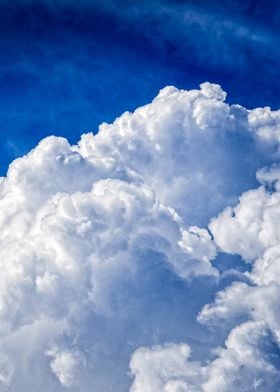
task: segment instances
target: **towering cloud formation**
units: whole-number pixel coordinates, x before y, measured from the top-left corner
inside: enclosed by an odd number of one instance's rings
[[[0,293],[1,342],[0,351],[0,390],[59,391],[66,389],[85,392],[92,391],[174,392],[183,391],[248,391],[248,384],[253,390],[270,391],[279,387],[279,285],[277,260],[280,253],[278,218],[280,171],[276,165],[259,171],[257,176],[262,185],[253,191],[247,189],[256,185],[254,174],[260,167],[275,163],[279,155],[279,113],[266,108],[250,110],[224,102],[226,95],[218,85],[203,82],[200,90],[182,91],[170,86],[163,89],[151,104],[139,108],[133,113],[125,113],[111,125],[102,124],[97,135],[83,135],[77,146],[70,146],[64,138],[48,137],[26,156],[13,162],[1,182],[0,199]],[[236,259],[227,267],[227,256],[217,254],[228,253],[241,256],[248,268],[240,268],[242,262]],[[208,224],[210,219],[227,206],[236,204],[241,191],[245,191],[236,207],[228,207]],[[225,276],[231,277],[226,288]]]

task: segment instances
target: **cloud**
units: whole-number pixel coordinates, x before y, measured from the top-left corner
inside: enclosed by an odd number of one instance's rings
[[[218,358],[213,361],[208,367],[208,379],[202,386],[202,390],[206,392],[213,392],[218,390],[222,392],[236,391],[237,389],[241,391],[264,391],[277,390],[280,384],[279,371],[280,366],[279,357],[279,343],[264,322],[248,322],[234,328],[225,342],[226,348],[220,350]]]
[[[132,392],[145,392],[162,391],[166,392],[179,391],[197,391],[196,387],[200,384],[203,373],[199,363],[187,362],[190,355],[190,348],[185,344],[167,344],[163,346],[155,346],[150,349],[144,348],[139,348],[133,355],[130,364],[131,371],[135,378],[130,390]]]
[[[276,131],[277,116],[274,112],[255,121],[254,111],[225,103],[226,93],[217,85],[206,82],[197,90],[184,91],[170,86],[163,89],[151,103],[131,113],[126,112],[111,124],[102,124],[97,135],[84,134],[77,145],[71,146],[64,138],[48,137],[27,155],[12,162],[0,185],[0,259],[1,266],[0,289],[0,360],[1,364],[0,381],[2,390],[59,391],[66,389],[86,392],[93,389],[100,391],[129,390],[154,391],[201,390],[212,391],[217,382],[227,391],[243,384],[234,364],[244,369],[244,379],[266,388],[278,379],[274,375],[279,366],[272,359],[277,346],[276,294],[278,289],[271,260],[278,256],[277,189],[278,170],[276,165],[258,172],[258,177],[265,185],[243,194],[237,207],[229,207],[208,224],[210,219],[224,208],[237,202],[239,193],[256,184],[252,178],[259,167],[277,161],[278,137],[267,138],[261,130],[265,128],[272,136]],[[253,264],[252,270],[234,277],[246,276],[252,285],[237,282],[216,294],[221,285],[219,268],[215,263],[218,252],[240,254],[247,263]],[[218,336],[207,330],[207,326],[223,319],[223,332]],[[247,345],[249,356],[241,357],[240,341]],[[219,370],[231,376],[216,381]],[[226,333],[230,333],[223,350],[211,351],[223,345]],[[258,362],[253,365],[250,355],[257,355]],[[238,317],[245,323],[242,327],[235,322]],[[272,351],[264,351],[267,340]],[[132,381],[127,374],[130,362]]]
[[[224,102],[226,95],[219,86],[208,83],[203,83],[200,90],[183,91],[170,86],[163,89],[151,104],[138,109],[133,114],[125,113],[111,125],[103,124],[95,138],[91,134],[83,135],[79,144],[79,152],[91,162],[114,167],[135,174],[156,189],[162,201],[168,205],[174,206],[179,214],[193,224],[207,224],[209,219],[228,203],[230,198],[237,200],[243,180],[255,175],[256,170],[267,162],[269,146],[263,147],[263,138],[261,144],[265,151],[259,147],[258,125],[252,128],[249,118],[250,111],[236,105],[231,106]],[[236,172],[243,173],[237,179]],[[238,149],[239,159],[234,156]],[[241,140],[244,147],[240,148]],[[109,137],[112,143],[107,143]],[[207,197],[207,212],[205,207]]]
[[[51,369],[55,375],[56,375],[60,382],[63,386],[68,388],[75,384],[76,374],[78,368],[81,362],[80,356],[78,352],[62,351],[58,350],[55,346],[53,349],[46,351],[46,356],[47,355],[53,358],[50,364]]]
[[[232,209],[228,208],[210,223],[209,227],[220,250],[229,253],[235,253],[241,255],[244,260],[252,264],[251,270],[246,273],[249,279],[249,283],[234,283],[217,294],[214,302],[204,307],[198,317],[200,322],[217,327],[223,325],[224,329],[232,329],[227,340],[234,351],[240,351],[238,356],[248,356],[252,363],[245,366],[250,370],[249,380],[247,380],[247,370],[245,375],[238,376],[242,390],[246,390],[246,382],[251,383],[253,378],[254,390],[277,390],[279,386],[278,370],[279,366],[279,341],[280,331],[279,308],[279,292],[280,288],[279,273],[279,176],[278,166],[272,165],[271,169],[263,169],[259,171],[257,176],[263,185],[256,189],[248,191],[241,196],[239,204]],[[216,364],[220,373],[219,364],[228,361],[229,352],[227,348],[212,364],[216,373]],[[233,372],[230,370],[226,380],[222,380],[221,386],[214,383],[216,390],[231,390],[228,384]],[[231,361],[226,367],[231,367]]]
[[[258,179],[264,184],[258,188],[248,191],[241,196],[239,204],[235,207],[225,209],[217,218],[212,220],[209,227],[214,236],[216,243],[222,251],[239,254],[246,260],[262,266],[263,262],[258,260],[263,258],[268,251],[273,249],[279,242],[279,226],[277,217],[279,214],[278,204],[279,206],[279,171],[278,166],[273,165],[270,170],[264,169],[260,170],[257,174]],[[256,279],[256,270],[252,275]]]
[[[271,51],[272,47],[277,41],[272,28],[266,23],[266,19],[259,17],[251,11],[254,10],[269,14],[268,19],[273,20],[278,11],[271,4],[269,11],[255,4],[251,7],[250,20],[248,17],[249,11],[243,3],[228,1],[225,5],[202,2],[198,3],[193,1],[185,2],[175,2],[158,0],[148,1],[136,5],[124,0],[124,6],[120,9],[119,3],[112,1],[105,1],[103,9],[114,16],[122,27],[127,24],[131,25],[133,30],[139,32],[152,43],[162,49],[170,45],[175,55],[179,54],[186,65],[190,61],[186,57],[185,52],[200,65],[207,60],[208,68],[217,67],[223,67],[227,69],[247,67],[251,60],[246,50],[253,49],[251,55],[255,57],[257,53],[262,52],[259,59],[262,63],[264,53]],[[273,56],[279,55],[274,51]],[[238,52],[239,58],[235,59]]]
[[[225,348],[217,349],[218,358],[204,366],[197,362],[189,361],[190,352],[189,347],[183,344],[162,346],[149,349],[142,348],[137,350],[133,355],[130,365],[133,374],[135,378],[130,390],[132,392],[152,392],[157,391],[170,392],[174,391],[203,392],[212,392],[219,391],[223,392],[246,391],[269,391],[279,389],[280,381],[279,372],[280,366],[278,342],[264,322],[247,322],[233,329],[225,342]]]

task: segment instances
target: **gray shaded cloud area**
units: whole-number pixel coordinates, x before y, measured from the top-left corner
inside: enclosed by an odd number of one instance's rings
[[[70,145],[66,139],[52,136],[42,140],[34,150],[11,163],[6,177],[1,178],[0,193],[0,294],[0,391],[20,392],[24,391],[135,392],[197,392],[276,391],[280,389],[279,308],[280,201],[279,138],[280,113],[267,107],[249,110],[239,105],[231,105],[226,102],[226,94],[219,85],[205,82],[196,90],[180,90],[170,86],[163,89],[150,104],[123,114],[111,124],[101,124],[98,134],[83,134],[77,145]]]

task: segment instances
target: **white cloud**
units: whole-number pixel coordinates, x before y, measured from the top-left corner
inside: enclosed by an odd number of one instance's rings
[[[199,322],[225,329],[232,329],[226,343],[226,350],[220,351],[218,359],[214,360],[210,366],[210,375],[214,373],[214,378],[204,385],[211,390],[231,391],[238,386],[238,390],[248,390],[245,384],[252,385],[252,390],[268,391],[279,389],[280,383],[279,375],[280,357],[279,341],[280,337],[279,298],[280,293],[279,264],[280,236],[279,223],[279,170],[277,166],[272,166],[271,170],[265,169],[258,172],[258,178],[264,184],[257,189],[248,191],[241,196],[239,204],[233,208],[228,208],[212,221],[209,227],[214,236],[214,240],[222,251],[241,255],[243,259],[252,262],[252,270],[246,273],[249,279],[249,283],[234,283],[217,294],[214,302],[204,307],[198,316]],[[242,373],[238,370],[240,366],[236,359],[242,360]],[[219,377],[218,374],[226,374],[226,377]],[[246,319],[254,321],[244,322]],[[238,326],[241,321],[245,323]]]
[[[272,111],[270,107],[266,107],[262,108],[258,108],[250,111],[248,116],[248,120],[251,130],[256,133],[257,137],[264,141],[268,143],[276,144],[277,148],[277,152],[279,153],[279,149],[280,131],[279,127],[280,119],[280,110],[276,111]]]
[[[130,365],[134,380],[130,392],[152,392],[156,391],[171,392],[185,392],[208,392],[263,391],[276,390],[280,385],[280,379],[279,372],[280,368],[279,347],[277,340],[273,334],[263,321],[257,322],[248,322],[234,328],[229,335],[225,343],[225,348],[216,349],[217,358],[203,366],[200,362],[189,361],[190,353],[189,347],[184,344],[157,346],[150,349],[144,348],[139,349],[133,354]]]
[[[250,318],[257,321],[263,320],[267,323],[277,336],[279,336],[280,329],[280,322],[279,311],[280,307],[278,299],[280,292],[280,286],[275,283],[269,285],[253,286],[247,285],[249,284],[237,282],[228,287],[225,290],[218,293],[213,304],[207,305],[203,308],[198,317],[200,322],[218,327],[220,326],[224,329],[232,327],[245,318]]]
[[[146,348],[139,348],[133,355],[130,364],[131,371],[135,378],[130,390],[132,392],[148,392],[161,391],[165,392],[180,391],[188,391],[193,392],[198,390],[197,388],[203,377],[203,372],[199,363],[191,362],[187,362],[190,355],[190,348],[185,344],[167,344],[163,346],[155,346],[150,349]]]
[[[46,355],[47,355],[53,358],[50,363],[51,369],[58,379],[63,386],[68,388],[75,384],[76,379],[76,375],[79,370],[79,366],[81,366],[82,360],[78,352],[64,351],[59,350],[56,346],[52,349],[46,351]]]
[[[208,374],[208,379],[202,386],[202,390],[206,392],[212,392],[219,391],[223,392],[246,391],[268,391],[277,390],[280,385],[279,368],[280,370],[279,351],[279,346],[277,341],[271,332],[266,326],[264,322],[248,322],[234,328],[230,334],[226,341],[226,348],[220,350],[218,358],[209,365],[207,370]]]
[[[131,372],[135,376],[131,390],[140,391],[210,391],[215,381],[216,369],[232,367],[229,361],[244,367],[250,380],[256,381],[258,368],[250,369],[251,364],[234,351],[235,341],[247,334],[248,324],[236,330],[235,317],[251,318],[258,333],[278,335],[277,303],[278,281],[274,276],[279,272],[276,261],[279,251],[277,167],[259,172],[258,177],[262,182],[273,181],[269,188],[267,184],[243,194],[237,207],[227,209],[210,223],[210,231],[205,227],[210,218],[226,206],[236,202],[239,192],[251,185],[251,177],[260,164],[269,162],[271,145],[277,150],[277,115],[273,112],[260,118],[258,114],[236,105],[231,106],[224,102],[226,95],[218,85],[203,83],[200,90],[183,91],[170,86],[163,89],[151,104],[139,108],[133,113],[125,113],[112,124],[102,124],[98,135],[84,134],[77,146],[71,146],[64,138],[48,137],[26,156],[13,162],[0,185],[0,332],[1,362],[0,381],[12,391],[23,390],[60,391],[65,387],[84,392],[91,390],[127,391],[130,381],[126,374],[131,354]],[[227,329],[233,328],[224,349],[212,360],[211,348],[224,343],[210,334],[196,322],[197,311],[211,299],[217,289],[219,271],[213,264],[218,250],[238,254],[253,264],[253,270],[247,276],[255,286],[237,283],[218,294],[215,301],[203,309],[198,318],[206,324],[222,319]],[[270,144],[263,140],[263,128],[271,130]],[[194,346],[193,352],[199,360],[191,360],[188,338]],[[252,352],[257,349],[258,340],[246,343]],[[268,359],[268,375],[275,371]],[[241,142],[244,147],[237,156]]]
[[[222,251],[239,254],[247,261],[251,261],[263,256],[264,252],[270,247],[279,243],[280,236],[279,215],[279,209],[278,207],[280,199],[278,191],[271,193],[265,189],[265,185],[256,189],[251,190],[243,194],[240,199],[240,203],[235,207],[226,209],[216,218],[211,221],[209,227],[214,236],[216,243]],[[266,179],[273,182],[278,181],[276,176],[278,172],[278,168],[273,168],[270,172],[262,170],[258,175],[259,179],[263,181]]]
[[[244,179],[237,177],[236,173],[242,173],[245,178],[254,176],[261,163],[267,162],[266,153],[271,152],[259,144],[258,130],[264,123],[256,123],[253,129],[249,124],[250,111],[236,105],[231,106],[224,102],[226,94],[218,85],[203,83],[200,90],[179,90],[174,87],[167,87],[162,90],[152,103],[138,109],[133,113],[125,113],[112,124],[102,124],[97,135],[88,134],[82,136],[77,150],[85,159],[103,170],[110,170],[110,175],[127,177],[144,181],[154,189],[162,202],[175,208],[179,214],[191,224],[207,224],[208,220],[230,202],[237,201]],[[239,149],[242,142],[243,148]],[[278,143],[274,138],[274,143]]]

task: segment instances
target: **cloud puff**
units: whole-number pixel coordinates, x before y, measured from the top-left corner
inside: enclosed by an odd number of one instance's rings
[[[248,191],[241,196],[239,204],[233,208],[227,208],[209,224],[216,243],[223,252],[240,254],[245,261],[252,263],[251,271],[246,273],[249,279],[249,283],[235,283],[218,293],[214,302],[204,307],[198,317],[200,322],[217,327],[222,325],[226,329],[233,328],[227,341],[232,341],[231,347],[236,351],[240,345],[240,354],[252,356],[252,364],[248,366],[253,378],[254,390],[266,391],[279,389],[279,344],[280,330],[279,307],[280,282],[279,277],[279,201],[279,168],[274,165],[270,170],[264,169],[258,172],[258,178],[264,184],[257,189]],[[214,361],[211,367],[224,362],[226,350],[220,354],[220,358]],[[239,384],[246,391],[247,375],[241,375]],[[218,387],[222,390],[232,390],[228,387]],[[230,369],[229,378],[233,373]],[[226,385],[227,381],[221,381]]]
[[[62,385],[68,388],[75,384],[76,378],[76,374],[81,363],[81,359],[78,352],[65,351],[61,351],[56,348],[53,348],[45,352],[47,353],[45,354],[53,358],[51,362],[50,361],[50,366],[53,372],[57,377]]]
[[[277,200],[277,167],[259,172],[258,178],[266,184],[241,196],[238,207],[226,209],[207,226],[209,219],[227,205],[237,202],[238,194],[256,181],[252,177],[261,164],[271,162],[271,151],[278,151],[278,138],[273,136],[268,142],[261,128],[275,134],[275,124],[268,115],[255,121],[253,111],[225,103],[226,93],[217,85],[204,82],[199,90],[183,91],[170,86],[163,89],[151,104],[139,108],[133,113],[125,113],[112,124],[102,124],[97,135],[82,135],[80,142],[73,147],[63,138],[50,137],[41,141],[29,154],[12,162],[6,177],[0,180],[0,260],[1,265],[0,298],[0,381],[2,390],[59,391],[65,389],[87,391],[94,389],[101,391],[129,391],[131,380],[127,375],[130,362],[133,391],[214,390],[214,384],[226,392],[243,383],[234,365],[244,368],[244,379],[266,388],[269,377],[278,382],[274,375],[279,366],[271,360],[277,343],[273,337],[277,336],[276,301],[273,297],[278,289],[272,281],[276,268],[270,259],[278,257]],[[237,282],[216,296],[216,300],[202,309],[198,323],[196,317],[202,306],[212,301],[219,285],[219,267],[214,263],[218,251],[239,254],[254,267],[246,276],[253,285]],[[220,340],[206,330],[205,324],[214,324],[217,319],[227,320]],[[258,355],[259,364],[252,364],[251,357],[242,357],[239,341],[244,341],[252,355]],[[211,350],[222,343],[225,331],[230,332],[225,348],[213,354]],[[272,354],[266,357],[264,341],[271,341]],[[219,370],[231,376],[216,381]],[[236,323],[236,316],[249,323],[239,327]],[[260,301],[269,305],[266,312]],[[239,304],[243,295],[248,299]],[[194,359],[190,358],[191,344]]]
[[[226,94],[219,86],[207,82],[202,84],[200,90],[179,90],[171,86],[163,89],[151,104],[139,108],[133,113],[125,113],[112,124],[103,124],[95,137],[91,134],[83,135],[77,149],[85,159],[100,167],[121,171],[131,177],[135,176],[156,189],[162,202],[175,208],[179,214],[191,224],[207,224],[209,219],[227,205],[229,201],[236,201],[241,190],[248,186],[248,178],[254,177],[256,170],[267,162],[269,149],[263,146],[263,139],[258,130],[264,125],[259,121],[251,122],[254,111],[249,111],[237,105],[231,106],[224,102]],[[266,127],[273,133],[273,125],[269,119]],[[279,143],[274,139],[273,147]],[[258,142],[261,138],[261,149]],[[244,173],[237,177],[236,173]],[[236,149],[239,155],[237,160]]]
[[[130,390],[132,392],[147,392],[162,391],[166,392],[179,391],[196,391],[203,375],[203,373],[199,363],[191,362],[187,362],[190,355],[190,349],[188,345],[184,344],[167,344],[163,346],[155,346],[150,349],[144,348],[139,348],[133,355],[130,364],[131,371],[135,378]]]
[[[219,391],[223,392],[246,391],[267,391],[276,390],[280,385],[279,371],[280,367],[280,350],[277,340],[264,322],[247,322],[233,329],[225,342],[225,347],[217,350],[218,358],[205,365],[198,362],[189,361],[190,351],[189,347],[183,344],[159,346],[149,349],[141,348],[134,353],[130,364],[131,370],[135,378],[130,390],[132,392],[150,392],[159,391],[168,392],[177,391],[182,392],[186,391],[190,392],[214,392]]]
[[[226,347],[220,350],[218,358],[213,361],[208,367],[208,379],[202,386],[202,390],[207,392],[222,391],[265,391],[277,390],[280,385],[279,371],[280,367],[279,354],[279,346],[278,342],[264,322],[248,322],[234,328],[231,332],[225,343]]]

